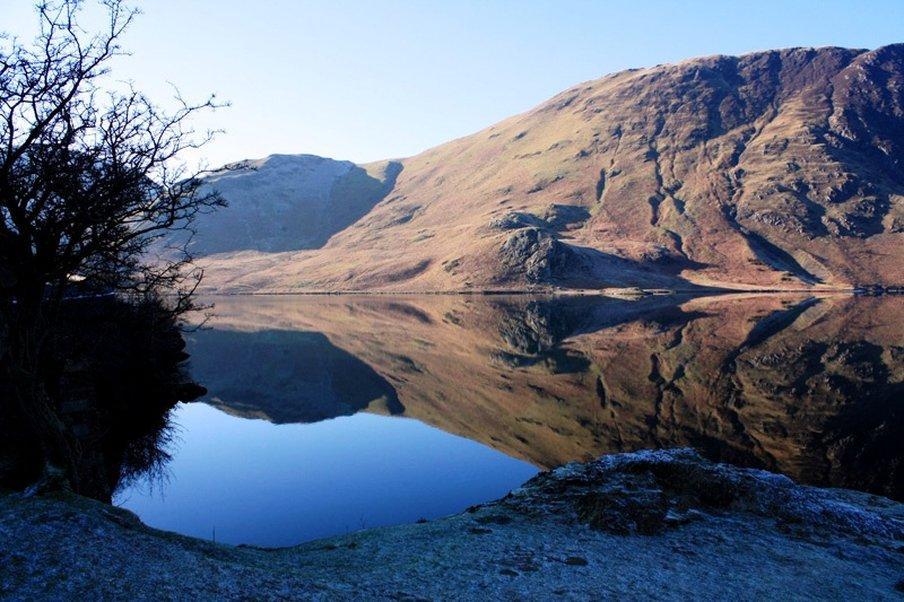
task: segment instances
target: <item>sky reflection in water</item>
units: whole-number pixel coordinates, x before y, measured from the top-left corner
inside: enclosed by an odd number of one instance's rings
[[[535,467],[467,439],[452,435],[414,420],[372,415],[364,413],[310,424],[274,425],[265,421],[233,417],[201,403],[179,405],[174,418],[180,429],[178,449],[169,465],[170,480],[150,488],[145,482],[122,493],[116,502],[138,514],[148,525],[206,539],[230,543],[251,543],[264,546],[286,546],[321,537],[372,527],[439,517],[500,496],[536,473]]]

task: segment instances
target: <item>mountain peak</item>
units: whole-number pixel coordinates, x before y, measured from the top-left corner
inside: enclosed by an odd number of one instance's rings
[[[904,265],[898,252],[904,235],[904,44],[896,44],[869,51],[831,47],[770,50],[733,57],[719,55],[613,74],[574,86],[528,112],[402,161],[404,170],[382,197],[320,249],[295,255],[245,258],[240,274],[218,257],[209,261],[212,285],[222,287],[215,272],[224,267],[244,290],[464,290],[501,288],[638,286],[764,288],[847,287],[860,284],[900,285],[904,280]]]

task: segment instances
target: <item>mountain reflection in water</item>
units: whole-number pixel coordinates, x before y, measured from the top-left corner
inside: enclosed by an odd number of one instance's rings
[[[593,297],[538,298],[520,297],[411,296],[218,298],[211,328],[191,335],[192,377],[211,391],[205,402],[235,416],[265,419],[277,423],[305,423],[361,412],[408,417],[486,445],[543,469],[608,453],[690,445],[713,459],[782,472],[803,483],[860,489],[904,500],[904,325],[904,298],[886,297],[732,295],[703,298],[650,297],[635,302]]]

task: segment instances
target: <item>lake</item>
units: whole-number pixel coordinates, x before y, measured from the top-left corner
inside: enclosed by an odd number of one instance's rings
[[[654,296],[632,301],[600,297],[460,296],[291,296],[215,298],[214,316],[204,329],[187,334],[192,378],[209,389],[207,396],[171,411],[173,435],[164,471],[125,483],[113,501],[135,512],[150,526],[223,542],[280,546],[371,527],[436,518],[500,497],[538,472],[570,461],[647,448],[693,447],[709,458],[776,471],[808,484],[854,488],[904,500],[904,297],[748,295],[689,297]]]

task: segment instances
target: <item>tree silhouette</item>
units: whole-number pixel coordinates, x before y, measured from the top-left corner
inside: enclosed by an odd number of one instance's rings
[[[108,76],[111,58],[124,54],[118,42],[138,12],[120,0],[98,2],[106,17],[104,29],[90,34],[79,23],[83,1],[65,0],[36,6],[41,28],[34,42],[26,45],[7,35],[0,39],[0,307],[3,313],[2,349],[5,402],[16,403],[25,423],[40,441],[47,468],[61,468],[71,475],[79,452],[58,416],[49,388],[53,380],[53,335],[61,304],[76,294],[118,294],[126,298],[157,299],[176,315],[189,309],[202,272],[194,266],[188,248],[195,216],[224,204],[218,195],[202,188],[202,170],[189,170],[181,157],[209,142],[216,132],[195,130],[190,124],[195,114],[221,106],[213,96],[193,104],[176,93],[177,108],[164,111],[131,86],[115,84]],[[168,236],[176,230],[187,231],[186,236]]]

